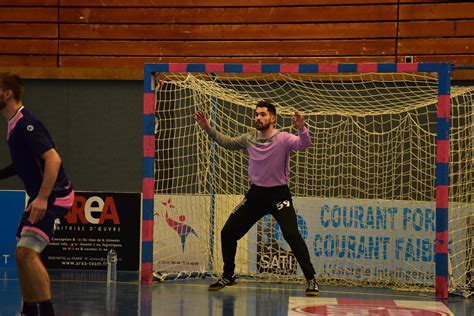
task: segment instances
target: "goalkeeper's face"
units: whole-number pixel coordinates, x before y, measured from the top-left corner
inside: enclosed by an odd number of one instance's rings
[[[275,122],[276,119],[274,115],[270,113],[266,107],[257,107],[256,112],[255,123],[256,129],[260,131],[264,131],[271,127],[272,127]]]

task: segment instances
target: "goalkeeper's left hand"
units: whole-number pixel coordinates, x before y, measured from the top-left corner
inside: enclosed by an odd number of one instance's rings
[[[295,126],[298,131],[303,129],[305,126],[303,115],[303,114],[297,111],[295,111],[295,113],[293,117],[293,122]]]

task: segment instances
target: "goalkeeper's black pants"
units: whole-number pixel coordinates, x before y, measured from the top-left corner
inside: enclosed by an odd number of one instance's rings
[[[235,266],[235,258],[237,247],[237,241],[243,237],[259,219],[268,214],[272,215],[280,226],[284,238],[290,247],[304,274],[306,279],[311,279],[315,276],[315,271],[311,262],[307,246],[298,230],[297,218],[293,204],[291,194],[288,185],[272,187],[260,187],[253,184],[243,200],[230,215],[221,232],[222,253],[224,262],[224,277],[229,279],[233,277]]]

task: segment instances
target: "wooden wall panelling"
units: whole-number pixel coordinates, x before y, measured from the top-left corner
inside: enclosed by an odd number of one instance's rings
[[[0,0],[0,53],[3,59],[0,63],[2,69],[7,63],[21,67],[38,67],[83,68],[82,75],[96,76],[102,67],[105,76],[123,76],[119,71],[110,71],[111,67],[128,69],[130,73],[141,73],[144,62],[280,62],[299,60],[303,62],[386,62],[403,61],[408,54],[419,62],[442,61],[454,63],[473,63],[474,49],[474,1],[408,0],[255,0],[244,2],[240,0],[18,0]],[[58,68],[52,76],[64,75],[71,76],[73,71]],[[35,75],[49,73],[36,69]]]
[[[36,67],[11,66],[7,67],[1,67],[1,70],[19,74],[22,78],[35,79],[68,79],[111,80],[143,80],[143,67],[139,68],[125,69],[121,67],[119,68],[105,68],[102,66],[98,68],[88,68],[80,67],[76,68],[56,67]]]
[[[474,65],[474,55],[445,55],[442,54],[438,55],[417,55],[413,56],[414,62],[443,62],[455,64],[469,64]],[[401,56],[396,60],[399,62],[405,62],[404,58],[405,57]]]
[[[224,7],[255,6],[275,7],[282,6],[297,6],[306,5],[310,6],[319,5],[339,5],[343,4],[347,5],[354,4],[371,4],[375,5],[387,3],[397,3],[397,0],[319,0],[255,0],[242,2],[242,0],[156,0],[101,0],[100,3],[96,0],[60,0],[60,6],[73,6],[96,7],[104,6],[105,7],[113,6],[122,7]]]
[[[234,57],[247,56],[320,56],[345,56],[394,55],[394,46],[392,40],[349,40],[327,41],[261,41],[257,43],[253,41],[95,41],[73,40],[62,40],[60,44],[60,55],[128,56],[180,56],[184,57],[191,56],[207,56],[212,57],[221,56]]]
[[[5,24],[0,24],[2,29],[1,34],[0,32],[2,38],[55,38],[55,40],[58,36],[58,29],[57,24],[43,24],[21,23],[3,23]]]
[[[474,54],[474,38],[429,38],[425,39],[400,39],[398,43],[398,53],[401,55],[408,55],[412,54],[417,55],[436,55],[441,54],[445,55],[468,54]]]
[[[49,56],[27,55],[3,55],[0,59],[0,67],[10,67],[14,66],[19,67],[39,67],[37,66],[46,67],[57,67],[57,56]]]
[[[20,54],[55,55],[57,52],[57,40],[49,40],[27,39],[0,39],[0,53],[5,54]]]
[[[408,4],[402,4],[400,8],[399,20],[430,20],[455,19],[474,18],[474,3],[470,2],[455,2],[453,3]]]
[[[53,67],[57,66],[58,56],[58,1],[9,1],[8,3],[0,0],[0,9],[2,13],[0,17],[0,53],[2,56],[0,65],[34,66]]]
[[[450,1],[442,0],[401,0],[399,1],[401,4],[406,3],[429,3],[433,4],[440,3],[445,3]],[[468,2],[470,1],[465,1]]]
[[[59,4],[59,0],[8,0],[0,0],[0,6],[13,6],[17,7],[24,6],[58,6]]]
[[[375,5],[373,6],[326,6],[304,7],[274,7],[270,8],[254,7],[230,7],[208,8],[195,7],[189,8],[118,8],[98,7],[60,8],[60,16],[61,22],[76,23],[151,23],[164,24],[168,23],[179,24],[209,23],[213,24],[228,23],[244,24],[249,23],[288,23],[292,22],[299,23],[327,22],[384,21],[388,20],[395,21],[397,17],[397,5]]]
[[[441,21],[429,21],[399,22],[399,38],[404,38],[436,37],[464,37],[469,36],[474,37],[474,20],[458,20],[448,21],[445,20]]]
[[[58,8],[43,7],[39,8],[21,7],[10,7],[1,9],[0,22],[58,22]]]
[[[163,8],[82,7],[72,8],[62,7],[60,13],[61,18],[60,65],[92,65],[103,56],[118,56],[117,52],[129,58],[159,58],[174,59],[206,57],[214,62],[216,58],[247,58],[253,56],[260,59],[275,56],[283,57],[298,56],[310,58],[314,61],[329,57],[334,62],[339,61],[334,56],[346,57],[350,60],[363,57],[365,61],[369,55],[384,61],[394,60],[397,5],[323,6],[298,6],[301,2],[290,2],[294,6],[284,7],[225,7],[234,3],[242,6],[242,2],[226,1],[224,7],[214,8],[197,7],[183,8]],[[102,5],[125,5],[124,2],[101,1]],[[244,4],[249,6],[258,5],[254,2]],[[199,5],[213,2],[201,1]],[[71,4],[63,1],[62,5]],[[159,4],[166,6],[166,1]],[[186,5],[186,1],[179,4]]]
[[[81,24],[61,24],[60,29],[61,39],[76,38],[90,39],[147,40],[250,40],[273,39],[277,40],[312,39],[385,38],[393,38],[396,33],[396,22],[381,22],[379,23],[349,23],[297,24],[240,24],[224,25],[177,25],[173,24],[157,25]]]
[[[455,2],[447,1],[421,1],[413,1],[401,0],[398,39],[398,61],[404,61],[404,56],[413,56],[414,62],[446,62],[454,64],[474,64],[474,3],[471,1],[459,1]],[[458,71],[453,73],[455,80],[456,77],[466,79],[467,71],[462,74]],[[474,72],[470,71],[470,79],[474,79]]]

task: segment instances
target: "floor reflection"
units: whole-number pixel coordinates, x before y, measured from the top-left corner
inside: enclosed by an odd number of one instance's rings
[[[292,284],[250,283],[243,282],[216,292],[207,290],[207,285],[213,281],[208,279],[168,281],[151,285],[143,285],[139,283],[137,273],[119,273],[118,283],[107,283],[103,271],[52,271],[51,275],[56,314],[70,316],[81,315],[137,315],[141,316],[158,315],[174,316],[195,315],[223,316],[302,315],[298,309],[303,308],[307,315],[326,315],[323,311],[343,315],[342,311],[349,310],[355,315],[374,308],[380,311],[382,315],[388,315],[398,309],[406,315],[431,315],[421,313],[415,308],[429,306],[435,312],[442,302],[434,300],[432,294],[425,294],[400,292],[383,289],[336,287],[323,287],[321,297],[311,298],[304,297],[304,285]],[[15,315],[21,308],[20,290],[16,273],[11,271],[0,271],[0,316]],[[451,298],[445,302],[453,315],[474,315],[473,299]],[[446,311],[440,309],[436,315],[450,315]],[[382,313],[382,309],[386,310],[387,314]],[[358,310],[352,306],[357,306]]]

